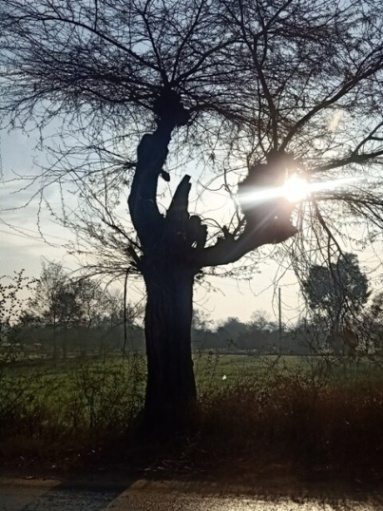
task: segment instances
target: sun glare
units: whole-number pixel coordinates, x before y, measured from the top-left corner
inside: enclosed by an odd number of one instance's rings
[[[243,206],[249,208],[259,203],[263,203],[277,198],[282,197],[292,203],[298,203],[309,199],[310,195],[318,192],[329,191],[333,193],[341,190],[348,186],[352,185],[365,179],[364,176],[343,178],[325,181],[309,182],[296,174],[292,174],[285,182],[282,186],[250,190],[242,193],[240,199]]]
[[[286,198],[290,202],[294,203],[296,202],[300,202],[308,198],[310,191],[310,187],[307,181],[300,177],[294,174],[286,180],[282,187],[281,191],[282,196]]]

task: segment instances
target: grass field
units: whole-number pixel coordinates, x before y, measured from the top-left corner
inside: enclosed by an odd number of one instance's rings
[[[383,371],[379,360],[319,357],[271,356],[257,357],[245,354],[209,353],[195,353],[194,363],[199,393],[199,404],[195,414],[194,426],[184,443],[166,447],[166,458],[172,457],[185,464],[200,466],[211,460],[224,465],[229,461],[248,460],[253,463],[291,463],[306,467],[312,465],[337,471],[347,469],[383,471]],[[0,367],[0,457],[4,460],[30,460],[64,465],[85,464],[104,456],[127,457],[131,463],[144,463],[146,448],[140,444],[136,434],[136,425],[143,403],[146,373],[144,357],[137,355],[124,358],[112,357],[60,361],[44,360],[22,361]],[[161,458],[159,451],[154,455]]]

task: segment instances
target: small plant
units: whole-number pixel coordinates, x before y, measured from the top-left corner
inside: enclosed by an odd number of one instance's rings
[[[6,362],[11,361],[19,357],[22,347],[22,340],[20,337],[21,320],[26,311],[26,306],[27,298],[26,293],[32,289],[35,280],[24,276],[24,269],[18,272],[14,272],[14,276],[0,276],[0,361]]]

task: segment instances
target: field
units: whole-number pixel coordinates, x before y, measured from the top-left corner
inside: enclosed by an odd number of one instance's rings
[[[322,357],[272,356],[257,357],[252,355],[202,352],[195,354],[194,362],[199,394],[199,401],[192,427],[185,441],[166,447],[166,452],[143,445],[137,435],[137,424],[143,403],[145,384],[145,359],[139,355],[85,359],[70,358],[65,361],[42,360],[20,361],[0,367],[0,458],[16,463],[45,463],[56,466],[86,466],[90,464],[123,459],[134,465],[161,464],[164,458],[176,465],[201,467],[213,462],[221,467],[233,462],[256,464],[292,464],[305,470],[360,471],[383,472],[383,373],[379,360]]]

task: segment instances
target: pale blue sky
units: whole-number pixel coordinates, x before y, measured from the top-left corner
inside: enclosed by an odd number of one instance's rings
[[[62,247],[67,241],[73,238],[73,234],[53,221],[47,209],[43,206],[40,215],[40,233],[37,225],[39,201],[38,197],[32,198],[38,189],[38,182],[32,186],[25,188],[28,182],[21,179],[26,176],[36,176],[39,172],[38,163],[44,156],[35,148],[37,140],[18,131],[14,131],[9,134],[1,132],[2,177],[0,184],[0,246],[1,276],[24,268],[28,276],[39,276],[41,269],[41,261],[52,260],[62,263],[68,270],[78,269],[78,261]],[[210,278],[209,282],[213,285],[214,291],[208,291],[206,287],[197,286],[195,292],[195,304],[216,322],[234,316],[246,322],[255,311],[266,311],[272,320],[277,318],[278,312],[274,280],[279,268],[274,261],[259,266],[259,271],[251,281],[237,281],[233,279]],[[295,278],[290,270],[279,284],[282,290],[282,317],[287,324],[296,321],[304,307]],[[370,280],[377,291],[382,288],[380,276],[381,272],[380,256],[382,243],[379,239],[375,247],[369,247],[359,254],[361,264],[368,268]],[[59,193],[51,187],[48,191],[49,202],[53,206],[59,206]],[[226,205],[222,196],[218,200],[210,201],[211,210]],[[142,297],[142,286],[136,286],[130,291],[133,297]]]
[[[66,252],[63,245],[73,237],[72,233],[52,221],[48,211],[43,207],[40,216],[40,229],[45,239],[41,236],[37,225],[38,211],[38,198],[32,198],[38,188],[38,183],[25,189],[27,182],[19,178],[38,175],[39,169],[36,163],[43,158],[42,153],[35,149],[36,139],[32,136],[25,135],[18,131],[14,131],[9,134],[1,132],[2,177],[0,184],[0,246],[1,276],[24,268],[28,276],[39,276],[42,260],[53,260],[61,263],[70,271],[78,268],[77,260]],[[265,311],[271,319],[277,319],[278,311],[274,280],[278,270],[277,264],[271,261],[259,266],[259,271],[251,281],[237,281],[233,279],[210,278],[209,282],[213,285],[214,291],[208,291],[206,287],[195,287],[195,304],[217,323],[233,315],[246,322],[255,311]],[[304,307],[295,278],[290,270],[279,283],[282,290],[282,314],[284,321],[288,324],[296,321]],[[380,258],[383,236],[374,247],[369,247],[358,255],[361,263],[370,273],[370,281],[378,292],[382,287]],[[53,188],[48,191],[50,204],[59,205],[59,194]],[[137,297],[142,296],[142,285],[131,290],[131,295]]]
[[[38,201],[37,197],[24,207],[36,191],[39,184],[23,189],[27,183],[17,178],[36,175],[40,170],[34,163],[42,159],[42,154],[35,150],[36,140],[33,136],[27,136],[18,131],[14,131],[9,134],[1,132],[2,179],[0,185],[0,248],[1,274],[9,274],[24,268],[29,276],[39,276],[41,269],[41,262],[45,259],[60,262],[68,269],[77,269],[77,260],[66,253],[62,246],[72,236],[70,232],[52,221],[48,212],[43,207],[40,219],[40,227],[46,241],[41,237],[37,224]],[[274,262],[261,267],[262,273],[256,275],[251,282],[239,282],[232,279],[213,278],[210,282],[215,288],[215,292],[209,292],[203,287],[196,288],[195,299],[196,305],[204,310],[206,314],[216,321],[222,320],[231,315],[247,321],[256,310],[266,311],[272,319],[276,317],[275,288],[273,281],[277,267]],[[286,321],[297,319],[297,308],[299,300],[297,287],[293,285],[294,280],[291,276],[282,282],[283,315]],[[49,193],[52,204],[58,201],[53,188]],[[10,228],[7,224],[11,224],[14,228]]]

